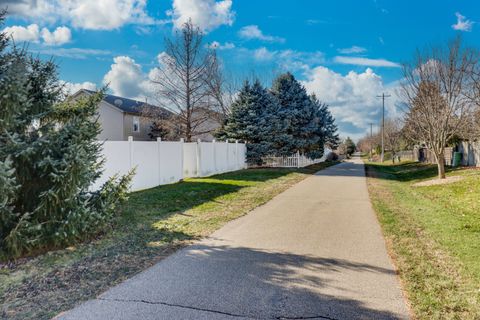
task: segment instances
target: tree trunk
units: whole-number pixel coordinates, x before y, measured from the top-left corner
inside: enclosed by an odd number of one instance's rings
[[[438,177],[440,179],[445,179],[445,158],[444,153],[440,153],[442,154],[437,155]]]

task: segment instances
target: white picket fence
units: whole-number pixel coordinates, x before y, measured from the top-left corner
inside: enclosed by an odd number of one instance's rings
[[[112,176],[116,174],[124,175],[135,167],[136,173],[132,180],[131,191],[136,191],[150,188],[160,185],[174,183],[189,177],[203,177],[215,174],[238,170],[246,168],[246,147],[244,143],[214,142],[195,142],[187,143],[182,141],[135,141],[130,137],[128,141],[105,141],[103,145],[102,154],[105,159],[104,172],[92,187],[93,191],[97,189]]]
[[[263,166],[267,167],[290,168],[300,168],[319,163],[326,161],[327,157],[332,151],[326,148],[324,154],[321,158],[312,159],[298,152],[294,155],[290,156],[269,156],[263,158]]]

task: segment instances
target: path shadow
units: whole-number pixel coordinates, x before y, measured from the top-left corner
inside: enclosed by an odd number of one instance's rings
[[[259,250],[250,248],[200,244],[188,247],[139,275],[103,294],[100,298],[109,301],[142,301],[152,304],[165,304],[182,308],[192,308],[209,312],[261,319],[408,319],[407,313],[401,296],[394,297],[402,301],[390,301],[391,289],[382,287],[381,283],[363,283],[371,287],[367,290],[363,290],[358,283],[345,283],[349,278],[345,274],[359,275],[364,279],[379,279],[395,275],[392,270],[373,265],[346,260]],[[159,315],[159,319],[169,319],[172,315],[167,312]],[[97,314],[102,314],[102,310],[95,310]],[[81,308],[76,312],[83,312]],[[132,319],[127,317],[120,319]]]

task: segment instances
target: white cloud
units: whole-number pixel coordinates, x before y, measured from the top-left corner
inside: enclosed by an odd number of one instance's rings
[[[4,0],[0,2],[0,8],[4,9],[8,7],[8,13],[12,15],[19,16],[31,20],[40,21],[53,22],[57,20],[58,15],[57,13],[58,9],[57,6],[59,1],[55,0]]]
[[[50,32],[47,28],[43,28],[41,32],[42,37],[46,45],[61,45],[67,43],[71,41],[71,32],[69,28],[64,26],[60,27],[58,27],[52,32]]]
[[[28,42],[38,42],[40,37],[39,25],[35,24],[30,25],[26,27],[20,26],[13,26],[4,28],[3,32],[9,36],[10,36],[17,42],[27,41]]]
[[[335,58],[334,56],[334,62],[341,64],[355,65],[360,66],[383,67],[400,67],[400,64],[390,61],[383,59],[374,59],[359,57],[358,57],[357,57],[336,56]]]
[[[25,27],[23,26],[12,26],[4,28],[3,32],[12,37],[17,42],[30,42],[39,43],[42,38],[44,43],[48,45],[59,45],[67,43],[71,41],[71,33],[70,29],[64,26],[56,28],[53,32],[49,31],[46,27],[41,30],[37,24],[32,24]]]
[[[146,0],[84,0],[80,1],[69,1],[70,5],[67,8],[74,26],[85,29],[106,30],[116,29],[128,23],[145,24],[153,24],[154,20],[146,14]]]
[[[145,80],[146,76],[142,71],[142,67],[131,58],[127,56],[118,56],[114,58],[114,62],[111,66],[111,68],[105,76],[103,80],[104,84],[108,85],[115,95],[132,98],[138,97],[142,95],[142,89],[141,85]]]
[[[249,25],[249,26],[242,27],[238,33],[241,38],[249,40],[255,39],[268,42],[272,42],[284,43],[285,39],[283,38],[269,35],[265,35],[259,28],[257,25]]]
[[[111,51],[104,50],[84,48],[57,48],[53,49],[49,48],[47,49],[42,49],[38,50],[38,53],[46,55],[56,56],[75,59],[85,59],[90,56],[106,56],[111,55]]]
[[[208,48],[212,49],[223,50],[227,50],[234,49],[236,45],[230,42],[226,42],[223,44],[217,41],[214,41],[208,45]]]
[[[84,0],[80,1],[76,0],[30,0],[8,1],[0,4],[0,7],[8,7],[9,12],[14,15],[38,22],[52,23],[60,21],[66,23],[70,23],[75,27],[84,29],[103,30],[110,30],[118,28],[128,23],[141,24],[153,24],[157,22],[146,14],[146,0]]]
[[[259,48],[254,51],[254,58],[259,61],[268,61],[272,60],[276,53],[276,52],[269,51],[267,48],[263,47]]]
[[[222,25],[232,25],[235,17],[235,13],[232,9],[232,0],[214,1],[216,0],[173,0],[172,10],[166,11],[168,15],[172,17],[174,27],[180,28],[191,19],[192,23],[199,27],[202,31],[207,32],[211,31]]]
[[[348,48],[344,48],[338,49],[338,52],[342,54],[362,53],[363,53],[367,51],[367,49],[363,47],[357,46],[354,45],[354,46]]]
[[[374,73],[372,69],[368,68],[363,72],[359,73],[352,71],[345,75],[337,73],[326,67],[320,66],[309,70],[305,73],[306,79],[303,83],[308,92],[315,93],[320,100],[325,102],[330,105],[330,108],[340,127],[341,134],[357,137],[367,131],[369,127],[369,123],[377,123],[381,113],[381,100],[376,97],[383,92],[388,92],[393,96],[386,101],[387,116],[396,117],[399,113],[396,107],[400,99],[396,96],[395,87],[384,85],[381,77]]]
[[[97,85],[94,83],[86,81],[86,82],[81,83],[63,82],[66,94],[68,94],[70,95],[75,93],[82,89],[93,90],[97,90]]]
[[[323,53],[318,51],[312,52],[306,52],[291,50],[275,50],[271,51],[264,47],[262,47],[252,51],[244,49],[243,52],[250,56],[252,54],[254,59],[260,62],[274,62],[282,69],[292,71],[303,70],[303,71],[308,69],[313,65],[317,65],[324,62],[325,58]]]
[[[455,13],[455,14],[457,18],[457,23],[452,25],[452,28],[455,30],[464,31],[468,31],[468,32],[472,30],[474,22],[470,20],[466,19],[466,17],[459,13],[459,12]]]

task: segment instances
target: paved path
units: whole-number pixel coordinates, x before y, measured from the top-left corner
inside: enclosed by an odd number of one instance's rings
[[[63,319],[314,319],[408,319],[408,313],[394,269],[387,255],[383,238],[369,201],[363,164],[357,159],[324,170],[306,179],[249,214],[228,224],[207,239],[184,249],[158,263],[158,264],[98,297],[59,317]]]

